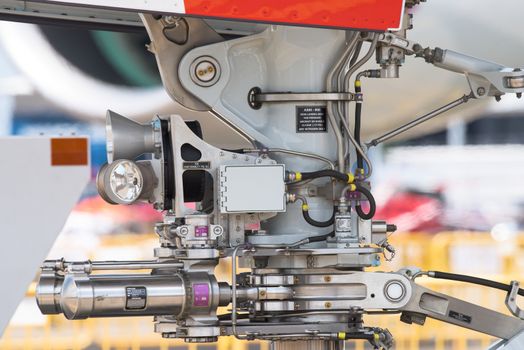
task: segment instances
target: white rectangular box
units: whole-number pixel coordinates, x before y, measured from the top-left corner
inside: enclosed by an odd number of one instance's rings
[[[245,213],[268,212],[283,212],[286,210],[285,189],[285,165],[277,165],[243,166],[233,165],[224,165],[220,167],[220,211],[223,213]]]

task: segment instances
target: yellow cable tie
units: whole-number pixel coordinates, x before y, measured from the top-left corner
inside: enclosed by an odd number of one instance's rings
[[[302,207],[303,212],[304,211],[308,211],[309,209],[309,208],[308,204],[303,204]]]
[[[299,172],[295,172],[295,180],[297,181],[301,181],[302,179],[302,174]]]
[[[374,333],[373,336],[375,341],[379,341],[380,339],[380,335],[378,333]]]
[[[361,81],[360,80],[356,80],[355,83],[355,87],[361,87]]]
[[[346,336],[346,332],[338,332],[337,336],[339,340],[345,340]]]
[[[350,172],[348,174],[347,172],[348,180],[347,182],[350,184],[354,182],[355,178],[354,174]]]
[[[356,191],[356,185],[354,184],[350,184],[349,186],[349,190],[352,192]]]

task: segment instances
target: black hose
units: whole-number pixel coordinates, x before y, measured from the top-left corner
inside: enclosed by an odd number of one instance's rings
[[[308,237],[307,239],[309,243],[326,241],[328,237],[334,237],[335,235],[335,231],[333,231],[327,234],[316,236]]]
[[[349,178],[348,174],[343,173],[333,170],[319,170],[321,171],[309,172],[301,173],[302,177],[302,180],[308,180],[315,179],[323,177],[329,177],[337,179],[346,182],[348,182]]]
[[[354,137],[357,144],[361,145],[361,123],[362,103],[358,100],[355,105],[354,131]],[[359,151],[357,154],[357,165],[358,169],[363,169],[364,165],[363,158]],[[355,93],[359,94],[362,90],[360,84],[355,84]]]
[[[364,213],[364,212],[361,207],[361,205],[359,202],[355,207],[355,209],[359,217],[363,219],[364,220],[369,220],[373,218],[375,214],[376,210],[376,203],[374,198],[371,192],[366,188],[361,185],[357,184],[355,184],[356,187],[356,191],[361,193],[366,198],[369,203],[370,208],[368,212],[369,213]]]
[[[511,291],[511,285],[498,282],[481,278],[465,275],[449,273],[437,271],[429,271],[428,276],[433,278],[450,280],[469,283],[476,284],[484,286],[509,292]],[[519,288],[518,295],[524,296],[524,289]]]
[[[315,220],[310,217],[309,212],[308,210],[302,210],[303,216],[306,222],[312,226],[321,228],[328,227],[333,225],[335,220],[335,214],[336,210],[335,208],[331,217],[328,221],[321,222]]]

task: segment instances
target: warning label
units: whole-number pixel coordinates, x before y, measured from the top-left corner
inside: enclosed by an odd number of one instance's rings
[[[320,106],[296,106],[296,133],[312,133],[327,132],[327,122],[326,107]]]

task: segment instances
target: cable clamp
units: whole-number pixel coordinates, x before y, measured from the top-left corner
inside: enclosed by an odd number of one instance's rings
[[[512,281],[510,285],[511,285],[511,289],[508,293],[506,297],[505,303],[510,312],[516,317],[520,318],[520,319],[524,320],[524,310],[520,309],[516,302],[518,295],[520,285],[518,281]]]

